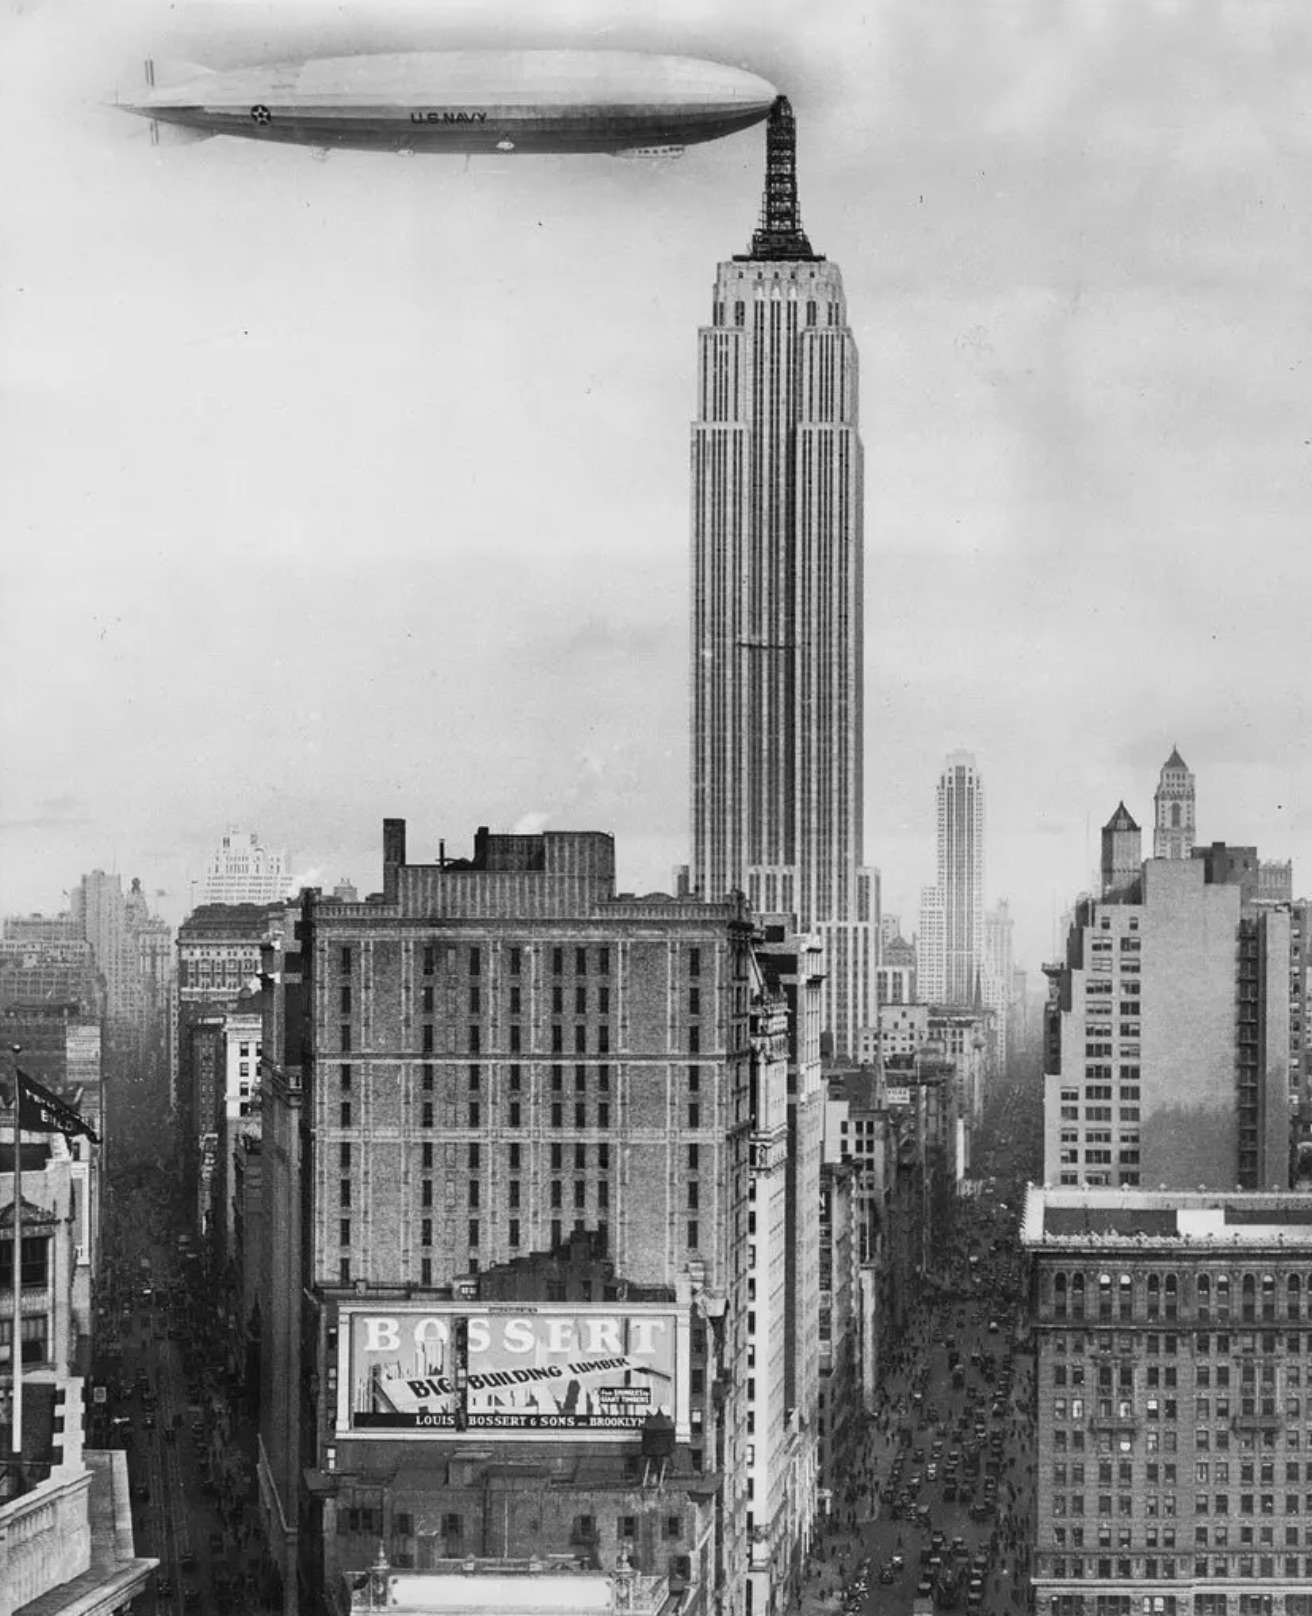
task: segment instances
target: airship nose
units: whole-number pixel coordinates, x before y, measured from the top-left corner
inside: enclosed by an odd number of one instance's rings
[[[741,78],[743,82],[741,93],[743,100],[770,106],[779,98],[780,92],[774,85],[760,76],[746,71],[741,71]]]

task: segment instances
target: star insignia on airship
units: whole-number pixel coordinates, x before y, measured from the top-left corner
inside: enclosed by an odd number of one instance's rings
[[[250,116],[257,125],[268,125],[271,121],[271,113],[269,108],[261,103],[251,107]]]

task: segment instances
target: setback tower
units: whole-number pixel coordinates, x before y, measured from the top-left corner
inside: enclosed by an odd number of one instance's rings
[[[692,433],[691,775],[694,885],[709,902],[741,889],[758,913],[793,914],[801,931],[821,934],[826,952],[823,1024],[834,1054],[854,1054],[859,1028],[873,1024],[878,941],[878,873],[862,863],[863,583],[862,448],[858,432],[858,370],[839,268],[814,251],[801,225],[796,186],[794,119],[786,98],[778,99],[767,127],[767,173],[761,217],[749,251],[718,265],[711,324],[699,332],[698,411]]]

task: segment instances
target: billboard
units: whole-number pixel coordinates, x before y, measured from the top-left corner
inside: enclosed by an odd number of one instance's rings
[[[572,1430],[621,1434],[640,1429],[649,1416],[660,1411],[674,1420],[678,1430],[687,1428],[686,1321],[673,1304],[445,1303],[341,1308],[339,1319],[339,1430],[350,1435],[461,1432],[526,1435]]]

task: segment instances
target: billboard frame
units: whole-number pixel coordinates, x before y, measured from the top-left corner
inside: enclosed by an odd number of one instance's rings
[[[668,1320],[673,1330],[673,1413],[676,1441],[687,1442],[692,1438],[691,1399],[691,1321],[689,1305],[676,1302],[479,1302],[475,1300],[418,1299],[375,1300],[343,1296],[336,1305],[337,1383],[333,1441],[424,1440],[507,1442],[576,1440],[586,1442],[631,1442],[641,1437],[641,1427],[556,1424],[538,1426],[459,1423],[422,1426],[396,1425],[364,1429],[352,1424],[355,1378],[360,1372],[353,1360],[358,1319],[395,1320],[402,1330],[406,1320],[484,1320],[531,1320],[546,1326],[554,1319],[610,1321]]]

